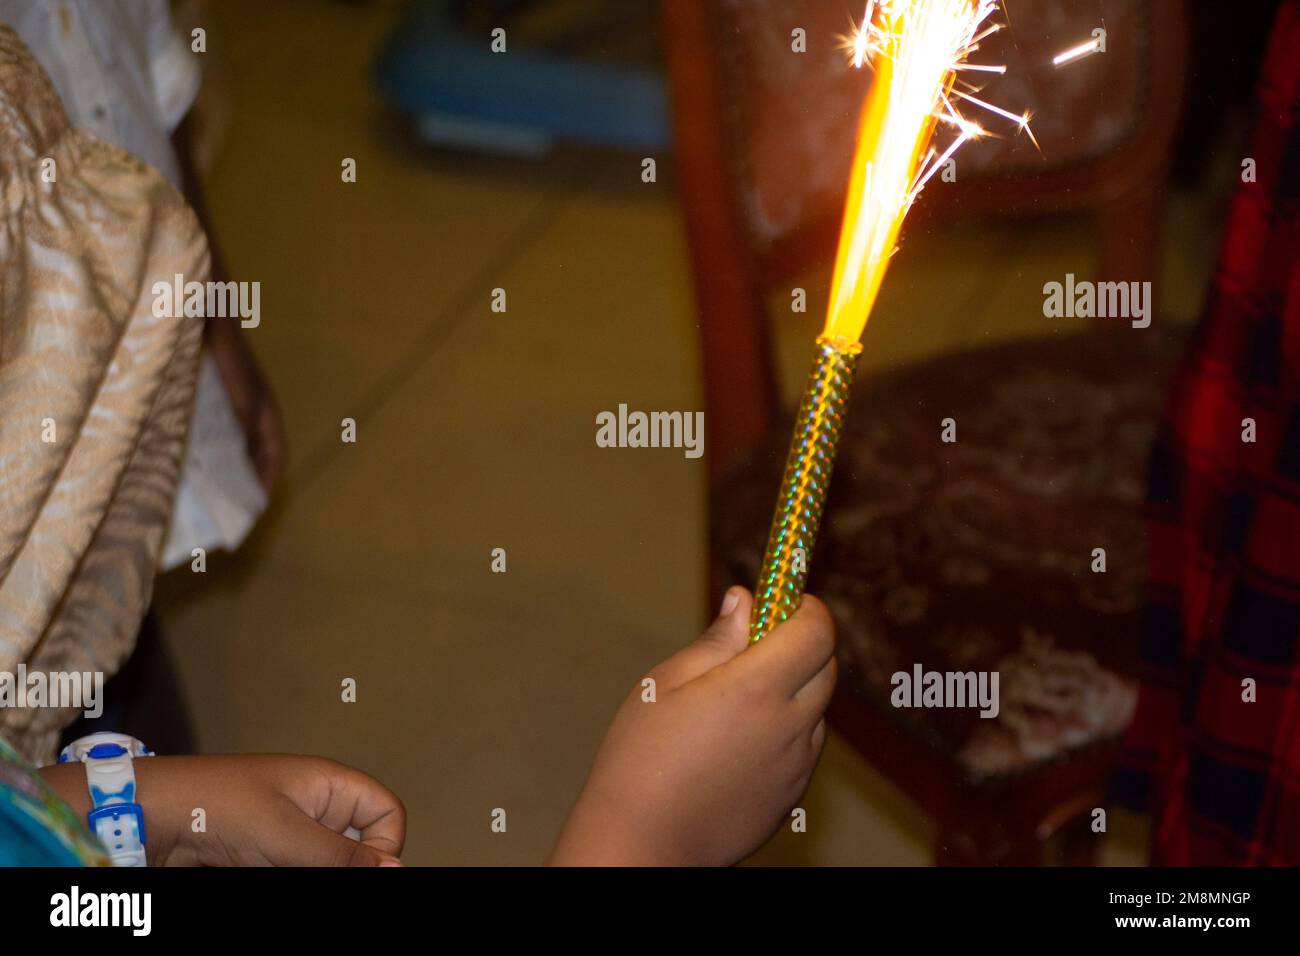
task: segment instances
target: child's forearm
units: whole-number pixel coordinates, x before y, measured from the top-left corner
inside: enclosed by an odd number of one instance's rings
[[[624,814],[602,812],[594,805],[596,798],[584,793],[571,813],[555,846],[546,862],[548,866],[648,866],[671,865],[676,862],[663,852],[655,852],[640,839]]]

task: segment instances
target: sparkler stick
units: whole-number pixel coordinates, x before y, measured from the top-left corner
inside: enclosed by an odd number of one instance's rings
[[[957,102],[970,103],[1011,122],[1031,135],[1028,114],[1019,117],[974,96],[980,90],[959,78],[959,71],[996,73],[1004,70],[964,62],[999,25],[987,23],[997,7],[996,0],[870,0],[862,23],[844,43],[855,66],[870,65],[876,74],[862,111],[824,329],[817,340],[813,364],[803,395],[757,585],[750,623],[750,641],[756,642],[797,610],[802,598],[861,347],[859,339],[876,300],[906,213],[924,186],[963,143],[985,134],[982,128],[960,114]],[[941,149],[931,145],[938,127],[953,131],[953,140]]]

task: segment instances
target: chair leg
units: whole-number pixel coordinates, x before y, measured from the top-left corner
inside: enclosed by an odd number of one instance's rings
[[[941,821],[936,841],[935,856],[936,866],[1042,866],[1044,859],[1044,845],[1031,827],[1022,827],[981,814],[972,816],[964,813],[952,819]]]
[[[1101,841],[1098,835],[1092,831],[1091,815],[1084,815],[1075,818],[1062,826],[1059,832],[1060,843],[1061,865],[1066,866],[1093,867],[1097,865]]]

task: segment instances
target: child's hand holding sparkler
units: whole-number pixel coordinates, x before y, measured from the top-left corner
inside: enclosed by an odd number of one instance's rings
[[[740,861],[760,847],[782,823],[807,786],[825,738],[824,714],[836,679],[833,626],[826,608],[814,598],[805,599],[797,612],[776,627],[774,638],[747,649],[752,598],[742,587],[729,590],[720,615],[699,639],[652,670],[656,700],[647,701],[639,685],[619,709],[598,753],[590,775],[549,862],[559,865],[726,865]]]
[[[998,31],[998,0],[868,0],[863,21],[844,42],[855,66],[869,66],[876,73],[861,114],[826,320],[803,396],[754,600],[733,601],[702,639],[658,668],[659,703],[647,704],[634,694],[617,716],[553,857],[553,863],[731,863],[760,846],[805,786],[825,735],[821,721],[834,681],[830,620],[821,604],[800,604],[836,455],[864,327],[877,299],[906,214],[923,189],[964,143],[989,134],[959,111],[967,103],[1013,124],[1031,137],[1028,113],[1017,115],[982,99],[974,75],[1002,74],[1006,67],[969,62],[983,40]],[[747,638],[756,644],[742,654]]]

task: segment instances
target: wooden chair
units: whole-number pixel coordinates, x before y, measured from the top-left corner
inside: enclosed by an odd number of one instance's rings
[[[1144,459],[1178,346],[1167,337],[1115,321],[1092,330],[957,353],[858,383],[810,582],[837,618],[843,677],[830,713],[834,726],[938,821],[937,860],[944,863],[1036,863],[1048,839],[1059,833],[1069,862],[1089,860],[1088,810],[1101,805],[1114,742],[1131,714],[1135,690],[1127,675],[1139,638],[1144,554],[1140,516]],[[847,8],[838,0],[663,0],[679,189],[688,228],[699,308],[710,445],[714,586],[754,582],[790,434],[777,398],[765,301],[811,268],[830,269],[859,104],[870,75],[845,69],[843,53],[824,39],[847,31]],[[1023,140],[974,143],[961,156],[957,183],[932,184],[908,221],[958,215],[1039,216],[1086,209],[1097,218],[1101,279],[1155,280],[1165,178],[1182,105],[1187,35],[1183,0],[1151,0],[1106,6],[1107,51],[1062,71],[1050,68],[1052,54],[1090,35],[1099,15],[1095,0],[1053,0],[1014,12],[1013,43],[987,57],[1009,65],[1005,100],[1034,107],[1042,156]],[[930,670],[998,670],[1003,712],[993,721],[966,712],[898,710],[888,703],[890,675],[916,663]],[[959,420],[960,441],[940,442],[940,420]],[[1093,547],[1107,550],[1106,574],[1090,571]],[[808,53],[791,51],[793,29],[806,30]]]

